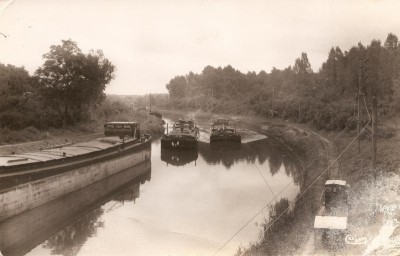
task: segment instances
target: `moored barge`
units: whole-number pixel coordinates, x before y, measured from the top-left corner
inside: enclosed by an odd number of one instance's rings
[[[210,144],[211,143],[219,142],[228,143],[241,143],[241,137],[237,132],[236,127],[227,119],[217,119],[211,126]]]
[[[24,182],[9,187],[7,182],[0,189],[0,220],[4,219],[29,209],[33,208],[88,185],[133,166],[137,165],[151,158],[151,136],[140,132],[140,124],[135,122],[110,122],[105,125],[105,137],[85,142],[48,148],[33,152],[0,156],[0,179],[13,180],[24,180],[24,176],[30,178]]]
[[[170,133],[167,126],[167,134],[165,134],[161,140],[161,148],[184,149],[192,149],[196,148],[199,136],[199,130],[193,121],[189,120],[184,120],[180,119],[174,123]]]

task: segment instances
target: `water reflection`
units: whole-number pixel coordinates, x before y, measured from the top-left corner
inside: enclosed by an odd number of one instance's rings
[[[280,171],[282,166],[283,166],[287,175],[293,177],[295,185],[302,182],[302,176],[300,171],[298,170],[296,161],[290,155],[291,153],[284,147],[280,144],[270,139],[265,139],[257,141],[241,144],[234,143],[212,144],[201,142],[198,143],[198,149],[200,154],[207,163],[214,165],[222,164],[224,166],[229,170],[234,164],[245,162],[248,164],[254,164],[256,163],[261,165],[268,161],[270,174],[274,175]]]
[[[197,160],[198,158],[198,153],[197,149],[187,150],[179,150],[167,149],[161,148],[161,160],[165,162],[174,166],[183,166]]]
[[[98,229],[104,226],[101,216],[105,213],[100,206],[106,202],[114,199],[121,204],[126,201],[130,202],[139,197],[139,185],[151,179],[151,161],[146,162],[118,173],[72,193],[34,209],[11,218],[0,223],[0,247],[3,255],[23,255],[35,248],[38,244],[43,243],[42,247],[50,250],[52,255],[62,255],[69,256],[76,255],[88,238],[95,236]],[[137,176],[138,172],[142,175]]]

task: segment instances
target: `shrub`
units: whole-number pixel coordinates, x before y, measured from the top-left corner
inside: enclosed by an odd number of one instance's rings
[[[29,120],[26,120],[26,118],[22,113],[13,111],[6,111],[1,113],[0,114],[0,127],[3,128],[8,128],[12,130],[16,130],[21,129],[25,127],[25,123]]]

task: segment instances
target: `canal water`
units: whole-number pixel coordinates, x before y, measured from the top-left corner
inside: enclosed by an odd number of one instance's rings
[[[298,193],[301,174],[295,163],[285,151],[284,147],[268,139],[264,139],[243,144],[239,147],[228,145],[213,147],[204,142],[199,142],[197,151],[180,152],[161,150],[159,138],[154,138],[152,144],[152,157],[150,161],[134,168],[143,168],[143,174],[117,189],[109,184],[117,184],[121,178],[113,177],[89,186],[45,205],[0,223],[0,249],[3,255],[63,255],[67,256],[112,255],[234,255],[240,246],[247,247],[250,243],[257,241],[263,228],[262,224],[267,220],[274,204],[283,198],[293,201]],[[129,177],[129,173],[125,173],[123,177]]]

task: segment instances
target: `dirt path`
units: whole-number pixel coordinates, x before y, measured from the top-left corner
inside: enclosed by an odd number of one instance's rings
[[[312,131],[313,130],[308,129],[301,125],[290,125],[296,129],[300,129],[316,137],[322,144],[324,151],[320,152],[320,158],[325,158],[326,164],[326,169],[321,170],[321,175],[323,172],[327,172],[327,179],[340,179],[342,175],[340,175],[339,164],[337,160],[338,155],[337,150],[333,142],[330,141],[326,138],[316,132]],[[316,253],[314,242],[314,231],[311,227],[307,233],[308,237],[306,242],[299,248],[298,253],[300,255],[320,255],[320,252]],[[318,182],[313,185],[318,187],[317,190],[322,192],[324,188],[324,182]],[[318,179],[323,179],[323,176],[320,178]]]

